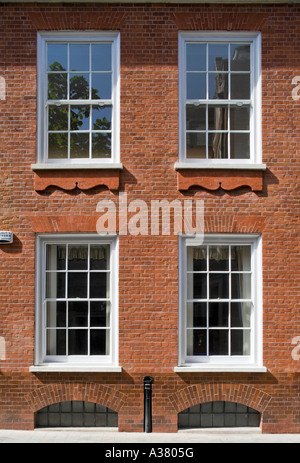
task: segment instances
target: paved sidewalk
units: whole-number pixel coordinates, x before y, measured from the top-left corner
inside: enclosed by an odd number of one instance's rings
[[[98,428],[62,429],[39,429],[32,431],[24,431],[0,430],[0,444],[5,443],[76,443],[129,444],[133,443],[140,444],[149,444],[153,443],[170,444],[176,444],[181,443],[190,445],[200,443],[300,443],[300,434],[263,434],[258,430],[244,428],[240,430],[225,429],[219,430],[188,430],[175,433],[120,433],[113,429],[107,429],[103,430]]]

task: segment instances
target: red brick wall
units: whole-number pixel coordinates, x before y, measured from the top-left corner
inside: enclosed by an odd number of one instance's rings
[[[6,359],[0,361],[0,429],[33,429],[34,413],[46,405],[64,400],[88,400],[100,403],[118,411],[120,431],[143,431],[143,375],[153,375],[153,431],[177,431],[177,412],[197,403],[213,400],[232,400],[248,405],[263,413],[263,432],[300,432],[300,361],[292,358],[293,338],[300,335],[299,278],[299,190],[300,102],[292,99],[292,79],[300,73],[300,6],[222,6],[84,5],[0,5],[0,76],[5,77],[7,89],[6,101],[0,101],[0,197],[1,229],[14,231],[14,245],[0,247],[0,335],[6,341]],[[152,199],[203,199],[205,206],[205,230],[211,232],[261,232],[263,236],[263,280],[264,322],[263,353],[267,373],[230,373],[176,374],[178,343],[178,253],[176,236],[120,237],[119,356],[122,373],[69,374],[65,373],[29,373],[34,360],[35,233],[46,231],[95,231],[97,202],[102,199],[117,201],[117,193],[104,187],[67,191],[52,186],[41,192],[34,191],[34,175],[30,165],[36,161],[36,36],[38,30],[121,30],[121,158],[124,168],[120,176],[120,190],[128,193],[128,201],[141,198],[149,204]],[[173,165],[178,159],[178,30],[260,30],[262,34],[262,73],[263,161],[267,165],[262,192],[254,192],[245,186],[231,191],[196,188],[182,194],[177,189],[177,176]]]

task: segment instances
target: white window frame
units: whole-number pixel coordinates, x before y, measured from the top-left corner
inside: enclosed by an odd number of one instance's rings
[[[265,168],[265,166],[260,164],[262,159],[261,130],[261,34],[257,32],[213,32],[180,32],[179,35],[179,162],[175,164],[175,168],[198,168],[222,168]],[[250,100],[246,102],[251,104],[250,129],[250,159],[190,159],[186,158],[186,114],[185,106],[188,101],[186,97],[186,43],[206,43],[208,42],[221,43],[241,43],[250,44],[251,50],[251,63],[252,63],[250,88],[251,90]],[[231,102],[229,100],[217,100],[219,104]],[[209,100],[198,100],[200,101],[207,104]]]
[[[39,168],[45,165],[51,168],[61,168],[64,166],[74,168],[84,167],[97,168],[105,167],[110,168],[115,167],[120,168],[120,156],[120,33],[115,31],[95,32],[39,32],[37,36],[37,68],[38,102],[38,111],[37,122],[38,126],[37,135],[37,164],[33,168]],[[58,42],[77,43],[110,43],[112,46],[112,97],[111,101],[112,109],[112,121],[111,158],[105,159],[48,159],[47,106],[47,43],[60,43]],[[75,103],[80,104],[80,101],[74,100],[62,100],[62,104]],[[81,103],[92,104],[93,100],[84,100]],[[97,105],[100,100],[96,100]]]
[[[122,371],[118,364],[118,262],[119,248],[117,236],[101,237],[95,234],[42,234],[37,236],[36,245],[36,331],[35,354],[35,364],[29,369],[32,371]],[[95,356],[47,356],[46,351],[46,318],[44,301],[46,294],[46,244],[73,244],[81,245],[85,244],[110,245],[110,282],[109,280],[111,309],[110,316],[110,351],[109,355]]]
[[[242,371],[265,372],[266,368],[263,366],[262,347],[262,240],[261,235],[255,234],[207,234],[202,238],[183,236],[179,237],[179,353],[178,351],[179,361],[178,366],[174,370],[178,372],[199,371]],[[251,245],[251,266],[252,272],[251,276],[252,300],[251,327],[251,351],[250,356],[198,356],[188,357],[186,353],[187,351],[187,313],[186,309],[187,295],[187,246],[192,246],[208,245]]]

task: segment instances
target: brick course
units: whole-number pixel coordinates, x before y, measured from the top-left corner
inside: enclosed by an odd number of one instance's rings
[[[6,358],[0,360],[0,429],[34,429],[34,412],[47,405],[64,400],[90,400],[119,411],[119,431],[143,431],[143,375],[153,375],[153,432],[177,432],[177,413],[185,408],[210,400],[233,400],[259,410],[263,415],[262,432],[300,433],[300,361],[292,358],[293,338],[300,336],[299,279],[299,189],[300,101],[292,100],[293,78],[300,74],[300,6],[284,5],[195,5],[57,4],[0,4],[0,75],[6,79],[6,101],[0,101],[0,205],[1,229],[14,231],[14,245],[0,247],[0,335],[6,342]],[[34,363],[35,307],[35,234],[43,232],[96,232],[97,204],[102,198],[117,202],[118,193],[100,184],[89,190],[77,188],[68,191],[54,184],[41,191],[35,191],[35,175],[30,166],[36,162],[36,35],[38,30],[95,30],[119,30],[121,34],[121,158],[124,168],[120,173],[119,191],[128,193],[128,201],[142,198],[148,205],[152,199],[203,199],[205,207],[205,231],[217,233],[263,233],[263,355],[267,373],[173,373],[178,361],[178,245],[176,236],[120,236],[119,315],[119,361],[123,373],[29,373],[29,367]],[[233,190],[209,190],[194,186],[185,192],[179,191],[174,165],[178,158],[178,30],[260,30],[262,34],[262,96],[263,162],[267,165],[261,191],[252,191],[250,187],[242,185]]]

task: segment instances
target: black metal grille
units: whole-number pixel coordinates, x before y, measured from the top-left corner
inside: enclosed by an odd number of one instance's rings
[[[38,411],[36,415],[36,427],[40,428],[43,427],[118,427],[118,414],[109,408],[94,403],[82,401],[67,401],[50,405]]]
[[[235,427],[259,427],[261,416],[259,412],[251,408],[241,404],[231,402],[219,401],[212,402],[209,402],[196,405],[185,410],[178,414],[178,429],[189,428],[200,428]]]

